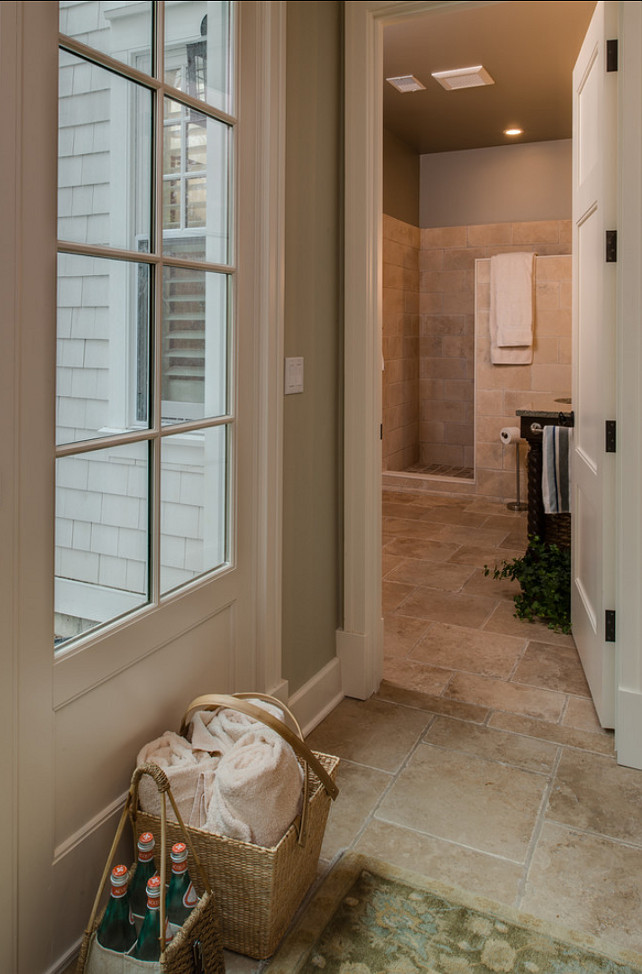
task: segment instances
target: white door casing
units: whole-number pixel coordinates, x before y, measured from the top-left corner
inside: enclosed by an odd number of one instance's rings
[[[382,616],[378,592],[364,564],[378,558],[380,471],[373,459],[365,472],[348,465],[351,444],[374,451],[379,421],[380,359],[370,341],[379,319],[380,243],[375,232],[381,212],[378,165],[382,152],[379,93],[382,82],[381,32],[385,23],[401,17],[431,12],[443,4],[426,0],[395,2],[391,0],[346,0],[346,113],[359,124],[346,130],[346,188],[357,192],[346,212],[346,296],[345,341],[352,346],[352,372],[346,371],[345,396],[346,454],[346,593],[360,610],[365,634],[374,634]],[[616,3],[621,25],[618,110],[621,121],[617,131],[619,239],[617,309],[617,355],[615,377],[618,427],[615,469],[615,603],[617,610],[617,684],[616,743],[619,763],[642,769],[642,600],[639,593],[642,576],[642,515],[638,486],[642,481],[642,333],[638,325],[642,317],[642,103],[642,3]],[[381,643],[365,639],[365,661],[356,654],[358,677],[363,687],[380,666]],[[365,537],[365,560],[350,555],[350,544],[356,553]],[[477,4],[462,2],[461,8]]]
[[[142,612],[83,642],[54,662],[52,647],[53,595],[53,432],[55,317],[57,3],[2,3],[3,76],[13,80],[4,89],[15,138],[5,140],[1,160],[4,187],[16,205],[6,209],[2,246],[13,258],[3,263],[3,293],[13,295],[11,312],[3,322],[12,366],[6,417],[15,406],[12,438],[3,460],[2,523],[14,537],[8,574],[13,625],[2,650],[9,732],[4,740],[11,748],[7,780],[15,784],[3,816],[11,849],[11,880],[6,882],[8,930],[3,947],[6,969],[21,974],[55,971],[75,947],[85,924],[138,748],[165,729],[177,727],[185,704],[205,686],[230,690],[251,687],[286,692],[280,672],[280,574],[273,569],[279,564],[280,486],[280,383],[276,361],[281,343],[282,163],[285,3],[242,4],[239,147],[239,280],[237,360],[238,429],[235,468],[235,559],[229,570],[168,599],[163,608]]]
[[[615,727],[615,644],[605,639],[605,611],[615,609],[615,454],[605,452],[605,420],[615,420],[616,262],[606,262],[606,231],[616,229],[617,71],[607,71],[606,40],[617,37],[617,4],[602,0],[597,5],[573,73],[573,406],[575,414],[573,441],[572,623],[575,640],[602,726]]]

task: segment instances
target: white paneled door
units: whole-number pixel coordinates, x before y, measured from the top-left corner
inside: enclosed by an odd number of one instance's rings
[[[573,179],[574,271],[573,332],[573,405],[575,413],[573,475],[572,623],[574,636],[601,724],[613,728],[615,717],[615,646],[606,627],[606,613],[615,609],[615,454],[606,451],[605,421],[615,420],[616,263],[607,257],[607,232],[616,230],[617,200],[617,70],[607,51],[607,42],[617,39],[617,3],[599,1],[573,73],[574,113]]]

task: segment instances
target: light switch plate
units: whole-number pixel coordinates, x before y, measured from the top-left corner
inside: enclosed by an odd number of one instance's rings
[[[285,357],[284,391],[285,396],[286,395],[304,392],[304,361],[303,357]]]

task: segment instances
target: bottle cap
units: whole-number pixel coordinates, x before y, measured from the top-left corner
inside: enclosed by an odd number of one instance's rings
[[[150,832],[144,832],[140,834],[138,841],[138,848],[144,851],[147,851],[155,846],[155,842],[153,834]]]
[[[129,874],[127,866],[123,865],[116,865],[111,872],[111,885],[120,887],[127,884]]]
[[[155,873],[148,881],[146,889],[148,897],[153,898],[158,898],[160,894],[161,879],[159,875]]]
[[[187,849],[186,844],[182,842],[178,842],[173,845],[171,852],[171,860],[174,862],[184,862],[187,858]]]

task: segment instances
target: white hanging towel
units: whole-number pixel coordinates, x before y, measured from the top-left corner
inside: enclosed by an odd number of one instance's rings
[[[531,253],[506,253],[490,257],[490,317],[491,363],[496,364],[531,364],[533,357],[533,266],[535,255]]]

